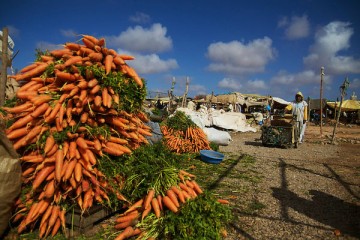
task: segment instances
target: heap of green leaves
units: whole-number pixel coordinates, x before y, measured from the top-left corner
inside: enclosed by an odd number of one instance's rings
[[[227,205],[220,204],[216,199],[212,193],[206,191],[196,198],[187,202],[181,206],[180,211],[176,214],[170,212],[163,217],[162,224],[163,228],[160,234],[162,239],[182,239],[186,240],[199,239],[222,239],[221,231],[225,229],[226,224],[231,220],[232,216],[230,207]]]
[[[163,124],[175,130],[185,131],[190,127],[196,127],[197,125],[191,120],[189,116],[187,116],[184,112],[180,111],[176,111],[173,115],[168,118]]]
[[[107,161],[99,161],[99,168],[106,176],[115,176],[119,175],[123,176],[125,180],[123,189],[121,190],[122,194],[132,201],[138,200],[146,195],[149,189],[154,188],[157,195],[158,194],[164,194],[171,186],[179,184],[179,179],[178,175],[179,169],[179,162],[181,162],[185,156],[177,155],[173,153],[160,142],[152,145],[146,145],[137,149],[130,155],[124,155],[117,158],[107,159]]]

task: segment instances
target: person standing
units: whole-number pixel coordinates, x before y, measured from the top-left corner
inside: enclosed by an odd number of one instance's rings
[[[304,138],[304,135],[306,127],[306,123],[308,119],[307,109],[308,105],[306,101],[304,101],[304,98],[302,93],[301,92],[297,92],[295,96],[295,101],[288,105],[285,109],[287,111],[291,111],[293,116],[294,116],[295,120],[299,122],[300,124],[300,130],[299,143],[302,143]]]

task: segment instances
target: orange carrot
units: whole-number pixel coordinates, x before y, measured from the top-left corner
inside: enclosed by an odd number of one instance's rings
[[[64,181],[68,180],[71,176],[74,171],[75,166],[77,162],[77,161],[78,160],[74,159],[70,161],[65,171],[63,178]]]
[[[76,81],[76,76],[74,74],[66,72],[59,71],[55,71],[55,74],[56,78],[66,81],[66,82],[69,81],[71,82]]]
[[[164,205],[170,210],[175,213],[178,212],[178,208],[176,206],[168,196],[164,196],[162,200]]]
[[[34,119],[31,115],[32,114],[29,114],[19,119],[12,124],[8,129],[11,130],[23,127],[24,126],[30,122]]]
[[[156,217],[159,218],[160,216],[160,208],[157,198],[153,198],[151,202],[151,205]]]
[[[196,181],[194,180],[191,181],[194,186],[194,188],[193,188],[197,194],[200,194],[204,192],[202,190]]]
[[[26,135],[30,130],[27,126],[21,128],[15,129],[7,134],[8,139],[12,140]]]
[[[141,216],[141,220],[142,220],[151,212],[152,208],[151,204],[150,203],[149,207],[144,209]]]
[[[55,187],[54,180],[53,180],[49,182],[48,183],[45,188],[44,191],[46,199],[47,198],[51,198],[53,195],[55,191]]]
[[[61,171],[63,167],[64,153],[63,149],[58,149],[56,154],[55,165],[55,180],[56,178],[57,182],[60,182],[61,180]]]
[[[99,52],[94,52],[92,53],[91,53],[88,55],[91,61],[96,62],[101,62],[103,58],[103,54]]]
[[[54,237],[58,231],[61,225],[61,221],[60,218],[57,218],[56,222],[55,223],[51,232],[51,236]]]
[[[77,146],[85,150],[88,148],[88,147],[84,139],[85,138],[79,137],[78,137],[76,141]]]
[[[127,221],[131,221],[139,217],[139,212],[137,210],[133,210],[135,211],[130,212],[127,214],[123,216],[121,216],[116,219],[116,223],[127,222]]]
[[[137,209],[137,208],[141,208],[143,204],[144,200],[145,199],[141,199],[139,200],[128,208],[125,212],[125,214],[129,212],[131,212]]]
[[[45,143],[44,148],[44,153],[47,154],[51,149],[54,145],[55,144],[55,140],[53,136],[54,135],[49,135]]]
[[[128,55],[122,54],[118,54],[120,55],[116,55],[124,60],[134,60],[135,58],[135,57]]]
[[[48,175],[53,171],[55,167],[50,165],[51,166],[48,166],[44,167],[41,171],[37,173],[35,178],[33,182],[33,186],[32,187],[34,190],[38,188]]]
[[[16,75],[16,76],[15,80],[18,81],[26,79],[32,77],[40,75],[45,71],[49,64],[47,63],[42,63],[36,67],[20,75]]]
[[[231,203],[227,200],[223,199],[217,199],[217,203],[218,202],[222,204],[228,204]]]
[[[185,197],[184,196],[182,191],[176,186],[172,186],[170,189],[174,192],[176,193],[176,194],[179,198],[179,200],[183,203],[187,202],[186,201]]]
[[[178,201],[177,197],[174,191],[170,189],[169,188],[166,192],[167,196],[169,197],[176,207],[180,207],[180,205]]]
[[[159,205],[160,210],[162,211],[163,209],[162,201],[162,197],[160,194],[156,197]]]
[[[35,118],[39,117],[40,115],[44,114],[49,107],[49,104],[45,102],[46,103],[43,103],[34,110],[31,114],[32,117]]]
[[[20,73],[24,73],[28,71],[33,69],[39,65],[39,64],[40,63],[37,62],[33,63],[29,65],[28,65],[19,71]]]
[[[113,58],[115,58],[111,55],[107,55],[104,60],[105,71],[106,75],[110,73],[111,69],[111,65],[113,62]]]
[[[70,49],[64,48],[65,49],[61,49],[53,50],[49,53],[55,57],[61,58],[64,54],[70,54],[70,55],[72,54]]]

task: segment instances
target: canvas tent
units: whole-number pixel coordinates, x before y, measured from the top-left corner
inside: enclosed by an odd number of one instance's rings
[[[356,111],[360,110],[360,101],[354,100],[344,100],[342,103],[341,107],[341,111]],[[339,110],[340,104],[340,102],[327,102],[327,104],[330,108],[334,109],[336,105],[336,109]]]

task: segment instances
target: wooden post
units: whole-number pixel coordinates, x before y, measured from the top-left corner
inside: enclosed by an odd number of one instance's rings
[[[5,26],[5,28],[3,28],[2,39],[2,62],[1,71],[0,90],[0,106],[3,106],[5,102],[5,96],[7,77],[8,57],[8,30]]]
[[[182,107],[186,107],[187,100],[187,96],[189,87],[189,77],[187,77],[186,80],[186,87],[185,92],[183,96],[182,103]]]
[[[334,143],[336,130],[339,120],[341,114],[341,110],[343,99],[346,94],[346,91],[349,85],[349,82],[347,77],[344,81],[344,82],[340,88],[341,92],[341,97],[340,102],[339,109],[336,122],[334,127],[333,132],[331,144],[333,144]]]
[[[322,126],[323,118],[323,81],[324,71],[324,67],[321,67],[321,75],[320,92],[320,136],[323,136]]]

